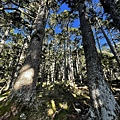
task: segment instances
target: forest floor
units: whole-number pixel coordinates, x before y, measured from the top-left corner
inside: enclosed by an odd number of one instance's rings
[[[13,104],[13,102],[8,100],[8,98],[10,91],[7,91],[0,95],[0,120],[81,120],[86,119],[87,115],[90,105],[90,99],[88,90],[87,86],[83,85],[78,85],[72,82],[54,82],[54,84],[52,84],[48,82],[43,82],[43,83],[38,85],[37,88],[37,93],[36,102],[34,103],[32,107],[28,108],[21,109],[20,111],[17,110]],[[112,88],[114,95],[119,104],[120,104],[120,89],[117,84],[114,84]]]

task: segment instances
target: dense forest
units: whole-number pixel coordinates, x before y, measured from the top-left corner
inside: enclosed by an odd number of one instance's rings
[[[0,0],[0,120],[120,120],[120,0]]]

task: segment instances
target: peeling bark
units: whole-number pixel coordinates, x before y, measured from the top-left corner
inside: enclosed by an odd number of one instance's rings
[[[95,119],[102,120],[118,120],[119,113],[120,107],[117,103],[112,93],[112,92],[109,87],[105,81],[104,73],[103,72],[100,61],[98,55],[97,50],[95,45],[95,41],[93,35],[91,27],[89,23],[88,17],[85,10],[84,2],[80,2],[78,7],[80,20],[82,33],[83,41],[83,46],[85,54],[86,61],[87,75],[88,84],[90,95],[91,100],[91,104],[90,115],[88,119],[93,120],[97,120]]]

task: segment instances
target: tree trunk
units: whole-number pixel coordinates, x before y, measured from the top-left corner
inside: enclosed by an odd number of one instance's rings
[[[99,50],[100,50],[100,54],[102,54],[102,52],[99,39],[97,35],[97,31],[95,27],[95,34],[98,46]]]
[[[28,48],[28,52],[23,65],[15,82],[13,86],[12,92],[11,92],[13,96],[17,96],[20,101],[23,101],[24,104],[29,103],[30,103],[30,101],[34,100],[35,96],[36,85],[39,69],[40,62],[41,58],[42,46],[45,30],[46,23],[48,14],[48,9],[46,5],[45,1],[41,1],[39,6],[38,13],[35,20],[33,27],[34,27],[32,37],[31,35],[31,39],[30,44]]]
[[[101,3],[103,7],[105,12],[109,13],[111,17],[112,18],[114,23],[115,23],[116,28],[118,28],[120,32],[120,12],[116,3],[112,0],[100,0]]]
[[[110,49],[114,56],[119,66],[120,66],[120,61],[119,57],[116,53],[113,46],[112,45],[108,37],[102,27],[100,27],[101,30],[110,48]]]
[[[68,63],[68,77],[69,81],[73,82],[74,78],[74,74],[73,65],[73,61],[71,49],[71,45],[69,46],[69,50]]]
[[[111,37],[111,39],[114,45],[114,47],[117,53],[119,58],[120,58],[118,47],[115,41],[114,42],[114,37],[113,39],[112,34],[110,30],[108,28],[108,31]]]
[[[12,86],[13,82],[17,76],[18,74],[19,68],[20,70],[20,64],[21,66],[25,57],[25,50],[27,47],[27,43],[26,39],[24,39],[22,49],[21,47],[20,53],[17,55],[18,57],[17,63],[15,58],[15,60],[13,59],[15,61],[13,61],[11,66],[15,66],[15,69],[12,70],[11,79],[9,86],[9,90]]]
[[[90,92],[91,104],[90,115],[88,119],[93,120],[97,120],[95,119],[102,120],[118,120],[119,113],[117,112],[120,110],[120,106],[117,103],[112,93],[112,92],[108,86],[105,81],[105,79],[102,68],[101,69],[101,64],[98,55],[97,50],[95,45],[95,41],[93,35],[90,24],[89,25],[88,17],[85,10],[84,2],[80,2],[79,5],[78,9],[79,13],[80,20],[82,33],[83,40],[83,44],[85,55],[86,60],[87,76],[89,92]]]
[[[63,49],[64,49],[63,53],[64,55],[64,59],[63,57],[64,61],[64,65],[63,70],[64,70],[63,73],[63,80],[66,80],[67,79],[66,75],[67,77],[66,65],[66,61],[67,63],[66,58],[66,40],[64,39]]]

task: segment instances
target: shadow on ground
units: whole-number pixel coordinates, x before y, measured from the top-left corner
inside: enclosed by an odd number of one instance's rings
[[[72,83],[56,82],[53,84],[52,84],[44,82],[42,84],[38,84],[37,89],[37,95],[35,103],[29,108],[22,108],[22,107],[18,105],[16,106],[13,105],[13,101],[6,99],[9,93],[9,90],[8,92],[3,94],[0,98],[0,120],[42,120],[81,120],[88,111],[89,107],[89,101],[88,90],[86,86],[79,87],[78,88],[76,84]]]

